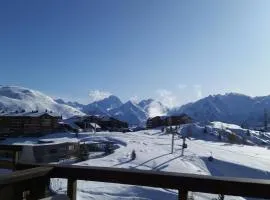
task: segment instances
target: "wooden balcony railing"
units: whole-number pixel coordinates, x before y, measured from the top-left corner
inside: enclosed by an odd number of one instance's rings
[[[140,170],[102,167],[91,167],[71,165],[55,165],[47,164],[43,165],[29,164],[19,164],[15,167],[19,170],[9,175],[4,175],[0,176],[0,195],[0,199],[8,199],[7,196],[1,196],[4,191],[5,194],[12,193],[17,195],[11,197],[14,199],[38,199],[48,195],[48,186],[50,178],[64,178],[68,180],[67,189],[67,194],[71,200],[75,200],[76,196],[77,188],[76,184],[77,180],[96,181],[103,182],[124,184],[144,186],[163,188],[174,189],[179,191],[179,199],[184,200],[188,199],[188,191],[218,194],[270,199],[270,180],[263,180],[242,178],[217,177],[200,175],[165,172],[160,172]]]

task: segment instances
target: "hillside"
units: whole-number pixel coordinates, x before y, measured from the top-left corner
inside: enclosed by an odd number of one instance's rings
[[[1,113],[5,113],[25,110],[26,111],[38,110],[44,112],[45,110],[52,111],[58,114],[63,116],[63,118],[67,118],[76,115],[83,115],[84,113],[70,106],[57,103],[50,97],[38,91],[32,90],[27,88],[16,86],[0,86],[0,111]]]
[[[192,136],[186,140],[187,146],[183,156],[181,155],[182,141],[181,137],[175,137],[175,144],[174,153],[171,153],[171,135],[165,134],[159,130],[146,130],[127,134],[114,132],[110,133],[100,133],[84,139],[84,141],[99,140],[104,139],[114,141],[119,147],[114,153],[102,158],[92,159],[78,163],[74,165],[89,166],[103,166],[117,168],[137,169],[146,170],[174,172],[219,176],[238,177],[270,179],[270,150],[265,146],[233,144],[224,141],[218,141],[216,133],[225,129],[236,132],[246,131],[237,125],[214,122],[208,125],[208,132],[204,133],[204,127],[197,124],[192,124],[184,126],[179,132],[179,136],[186,134],[188,129],[192,129]],[[177,191],[164,188],[156,188],[126,185],[104,183],[83,181],[79,181],[77,187],[77,194],[79,199],[98,199],[114,200],[119,199],[123,200],[136,199],[153,199],[158,200],[167,199],[172,200],[177,199]],[[51,188],[60,193],[66,192],[66,180],[60,179],[53,179],[51,182]],[[212,200],[217,198],[217,195],[192,192],[189,194],[191,198],[202,200]],[[245,198],[239,197],[225,196],[225,200],[241,200]],[[130,157],[132,150],[136,150],[136,159],[131,161]],[[255,141],[256,132],[252,132],[250,141]],[[207,158],[211,155],[215,158],[211,163]]]

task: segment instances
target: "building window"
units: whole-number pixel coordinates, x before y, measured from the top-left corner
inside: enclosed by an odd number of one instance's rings
[[[69,151],[74,150],[74,146],[73,145],[69,145],[68,148],[68,150],[71,150]]]
[[[50,154],[54,154],[57,153],[57,149],[52,149],[48,152],[50,152]]]

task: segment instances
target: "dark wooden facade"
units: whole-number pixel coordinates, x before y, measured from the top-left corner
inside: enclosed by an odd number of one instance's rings
[[[183,115],[175,116],[161,116],[163,117],[157,116],[153,118],[150,118],[148,119],[146,124],[147,126],[147,128],[155,128],[163,126],[171,126],[169,125],[175,126],[183,124],[191,123],[192,121],[192,120],[188,115],[184,114]]]
[[[15,136],[24,135],[32,136],[36,134],[42,134],[51,133],[59,130],[59,123],[58,123],[61,118],[60,116],[56,116],[52,115],[49,113],[34,113],[30,112],[32,113],[26,113],[10,115],[6,115],[0,116],[0,136]]]
[[[85,128],[85,124],[95,123],[99,125],[101,127],[101,131],[102,130],[118,131],[119,130],[128,128],[128,123],[124,122],[121,121],[111,117],[90,116],[83,116],[74,123],[83,129]]]
[[[119,131],[119,130],[128,128],[128,123],[124,122],[114,118],[111,117],[107,119],[101,119],[99,123],[101,127],[103,127],[105,129],[113,131]]]

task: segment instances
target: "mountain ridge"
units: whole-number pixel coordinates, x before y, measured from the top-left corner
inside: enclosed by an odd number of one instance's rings
[[[250,96],[238,93],[231,93],[210,95],[197,101],[180,106],[169,110],[169,109],[160,102],[151,98],[143,100],[137,103],[130,101],[124,103],[116,96],[112,95],[103,99],[86,105],[70,101],[66,102],[61,99],[54,100],[50,97],[38,91],[19,86],[2,86],[0,88],[0,113],[13,112],[17,110],[24,110],[28,111],[37,110],[43,111],[47,110],[51,110],[66,118],[75,115],[82,115],[86,114],[93,115],[101,115],[113,117],[127,122],[131,124],[144,124],[149,117],[165,115],[172,115],[187,114],[196,121],[200,122],[219,121],[241,125],[251,126],[255,125],[262,124],[264,120],[264,111],[270,111],[270,96],[264,96],[250,97]]]
[[[264,119],[264,110],[270,110],[270,96],[252,97],[243,94],[235,93],[227,93],[223,95],[219,94],[215,95],[210,95],[195,102],[186,104],[180,107],[173,109],[168,113],[172,115],[181,114],[185,113],[197,121],[220,121],[228,123],[234,123],[240,125],[252,126],[261,124]]]
[[[38,91],[23,87],[17,86],[0,86],[0,109],[1,113],[5,113],[19,111],[29,111],[29,112],[33,110],[46,111],[44,110],[52,111],[66,118],[70,117],[74,115],[85,115],[82,112],[72,107],[67,105],[63,105],[59,104],[50,97]]]

